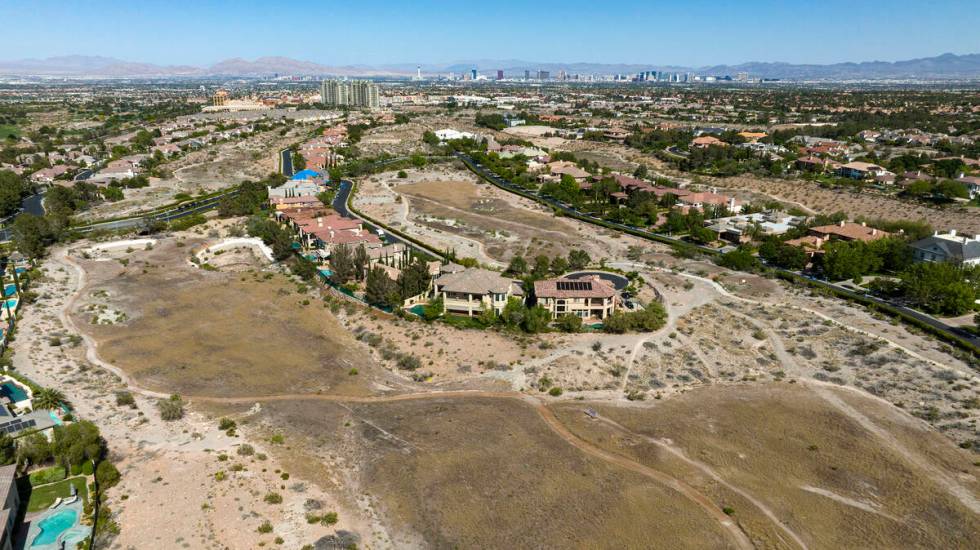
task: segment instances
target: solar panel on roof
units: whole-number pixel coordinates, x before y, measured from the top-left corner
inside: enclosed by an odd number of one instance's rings
[[[583,281],[557,281],[556,286],[557,290],[566,291],[585,291],[592,290],[591,282]]]

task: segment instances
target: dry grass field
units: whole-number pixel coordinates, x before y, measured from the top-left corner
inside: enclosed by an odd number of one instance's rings
[[[223,253],[216,271],[200,270],[188,262],[193,250],[225,229],[213,221],[204,228],[139,249],[118,247],[88,260],[73,254],[89,280],[71,309],[75,324],[98,342],[98,354],[146,389],[189,396],[191,414],[213,429],[221,415],[237,421],[243,441],[261,442],[262,452],[294,477],[279,486],[290,504],[279,513],[259,505],[246,521],[282,516],[275,533],[288,532],[287,521],[305,522],[305,490],[343,514],[340,525],[309,531],[333,538],[342,525],[365,547],[718,548],[965,547],[980,535],[975,456],[955,446],[976,430],[969,404],[978,386],[963,366],[921,337],[835,302],[799,294],[786,287],[693,261],[677,262],[675,270],[640,269],[649,286],[662,293],[670,314],[667,326],[655,333],[521,336],[457,329],[395,319],[351,306],[332,313],[325,303],[249,253]],[[477,210],[473,202],[501,197],[470,194],[478,185],[446,181],[405,184],[404,197],[438,199],[438,209]],[[239,499],[258,501],[263,494],[248,489],[248,471],[240,471],[226,485],[209,488],[208,497],[225,515]],[[415,381],[379,357],[383,349],[415,353],[423,362]],[[537,213],[506,201],[493,203],[506,221],[523,215],[522,227],[535,228]],[[174,449],[189,469],[213,443],[238,444],[217,431],[196,445],[198,458]],[[126,516],[135,526],[153,515],[145,500],[131,499]],[[223,465],[210,458],[194,471],[199,483]],[[861,327],[857,330],[817,320],[818,310]],[[543,376],[566,392],[558,398],[541,392]],[[643,257],[654,265],[672,258],[649,250]],[[928,423],[913,416],[931,408],[939,415]],[[885,334],[894,343],[886,345],[871,334]],[[246,464],[260,472],[265,466],[257,459]]]
[[[288,418],[309,418],[293,427],[305,436],[311,448],[348,448],[346,464],[356,464],[357,490],[370,496],[371,507],[382,513],[398,537],[393,540],[395,546],[414,544],[436,548],[585,548],[608,547],[633,548],[728,548],[729,542],[721,528],[713,524],[701,510],[665,486],[582,453],[550,430],[530,406],[515,400],[473,399],[438,399],[342,407],[331,404],[305,403],[273,403],[264,408],[265,421],[275,426]]]
[[[980,520],[976,509],[978,485],[967,456],[931,430],[898,415],[882,403],[844,390],[819,389],[830,394],[827,399],[799,384],[779,383],[756,386],[709,387],[651,405],[624,407],[596,405],[601,416],[615,423],[591,420],[581,413],[583,404],[557,406],[557,414],[578,436],[666,471],[694,471],[686,480],[731,506],[740,525],[760,547],[785,547],[793,532],[811,548],[897,548],[901,547],[970,548],[980,535]],[[874,419],[872,432],[862,421],[834,405],[835,398],[847,401]],[[773,535],[772,522],[763,521],[765,508],[789,529]]]
[[[200,270],[188,264],[192,243],[180,248],[172,241],[165,241],[151,251],[134,251],[121,261],[82,261],[92,280],[83,300],[77,304],[74,314],[77,325],[90,327],[91,334],[101,342],[99,350],[104,359],[123,369],[148,388],[185,395],[265,395],[273,393],[324,392],[339,394],[363,394],[376,373],[382,372],[322,303],[299,291],[296,284],[273,272],[229,273]],[[97,314],[109,324],[92,324]],[[359,373],[356,377],[347,373],[356,365]]]

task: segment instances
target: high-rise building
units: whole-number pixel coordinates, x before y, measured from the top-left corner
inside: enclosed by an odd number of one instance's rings
[[[321,83],[321,99],[324,104],[330,106],[343,106],[374,109],[380,107],[380,99],[377,85],[371,81],[357,80],[352,81],[326,80]]]
[[[526,69],[525,68],[524,75],[524,79],[525,81],[529,81],[531,78],[530,74],[530,70]]]
[[[498,80],[503,80],[504,76],[504,71],[498,68],[496,78]]]
[[[537,74],[537,79],[542,81],[547,80],[551,77],[549,71],[541,70],[539,70]]]
[[[471,69],[471,79],[476,81],[478,73],[476,68],[472,68],[474,69]]]

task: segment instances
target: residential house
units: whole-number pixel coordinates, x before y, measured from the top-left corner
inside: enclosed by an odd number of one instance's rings
[[[598,277],[584,279],[575,279],[563,278],[540,280],[534,282],[534,294],[538,305],[543,307],[549,311],[553,319],[568,314],[574,315],[584,320],[602,321],[614,312],[619,304],[618,293],[612,284]]]
[[[966,186],[971,200],[980,198],[980,177],[962,175],[955,181],[965,184]]]
[[[855,161],[843,165],[838,168],[837,172],[840,177],[856,179],[869,179],[880,176],[895,175],[879,165],[865,162]]]
[[[859,241],[869,242],[883,238],[890,237],[891,233],[867,226],[865,222],[859,223],[842,221],[837,224],[813,227],[809,229],[809,234],[814,237],[822,239],[826,242],[829,240]]]
[[[2,531],[0,535],[0,550],[12,550],[12,543],[20,507],[20,498],[16,481],[17,471],[17,463],[0,467],[0,496],[3,500],[3,507],[0,511],[0,527]]]
[[[980,265],[980,234],[972,237],[964,235],[958,235],[955,229],[943,234],[937,232],[932,236],[921,239],[911,244],[914,260],[921,262],[944,262],[972,266]]]
[[[62,164],[39,170],[30,175],[31,182],[39,183],[50,183],[70,170],[70,166]]]
[[[727,146],[728,144],[721,140],[715,137],[708,135],[694,138],[691,143],[691,147],[696,148],[707,148],[711,146]]]
[[[444,312],[470,316],[479,315],[482,311],[491,309],[499,315],[512,296],[523,297],[523,290],[519,283],[496,272],[479,268],[472,268],[441,275],[434,282],[433,298],[443,297]]]
[[[275,198],[314,196],[323,191],[323,187],[313,180],[297,179],[292,179],[275,188],[267,186],[267,191],[270,199]]]
[[[766,236],[782,235],[803,221],[802,217],[793,216],[777,211],[769,211],[757,213],[740,215],[723,218],[719,218],[707,223],[707,228],[717,234],[720,239],[735,243],[741,243],[751,241],[753,231]]]

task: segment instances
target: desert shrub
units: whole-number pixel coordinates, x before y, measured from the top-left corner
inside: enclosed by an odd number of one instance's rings
[[[254,454],[254,447],[248,444],[241,444],[237,449],[237,454],[241,456],[250,456]]]
[[[225,431],[236,428],[236,423],[232,420],[228,418],[220,418],[218,427],[220,431]]]
[[[157,402],[157,407],[159,411],[161,418],[166,421],[175,421],[183,418],[184,414],[183,402],[178,395],[174,395],[167,399],[162,399]]]
[[[116,402],[117,406],[126,406],[133,407],[136,405],[134,396],[130,392],[126,391],[121,391],[116,393]]]
[[[270,492],[265,495],[263,500],[267,503],[272,504],[281,504],[283,500],[282,496],[278,493],[274,492]]]
[[[267,520],[266,520],[258,527],[257,531],[262,534],[272,533],[273,527],[271,523]]]

